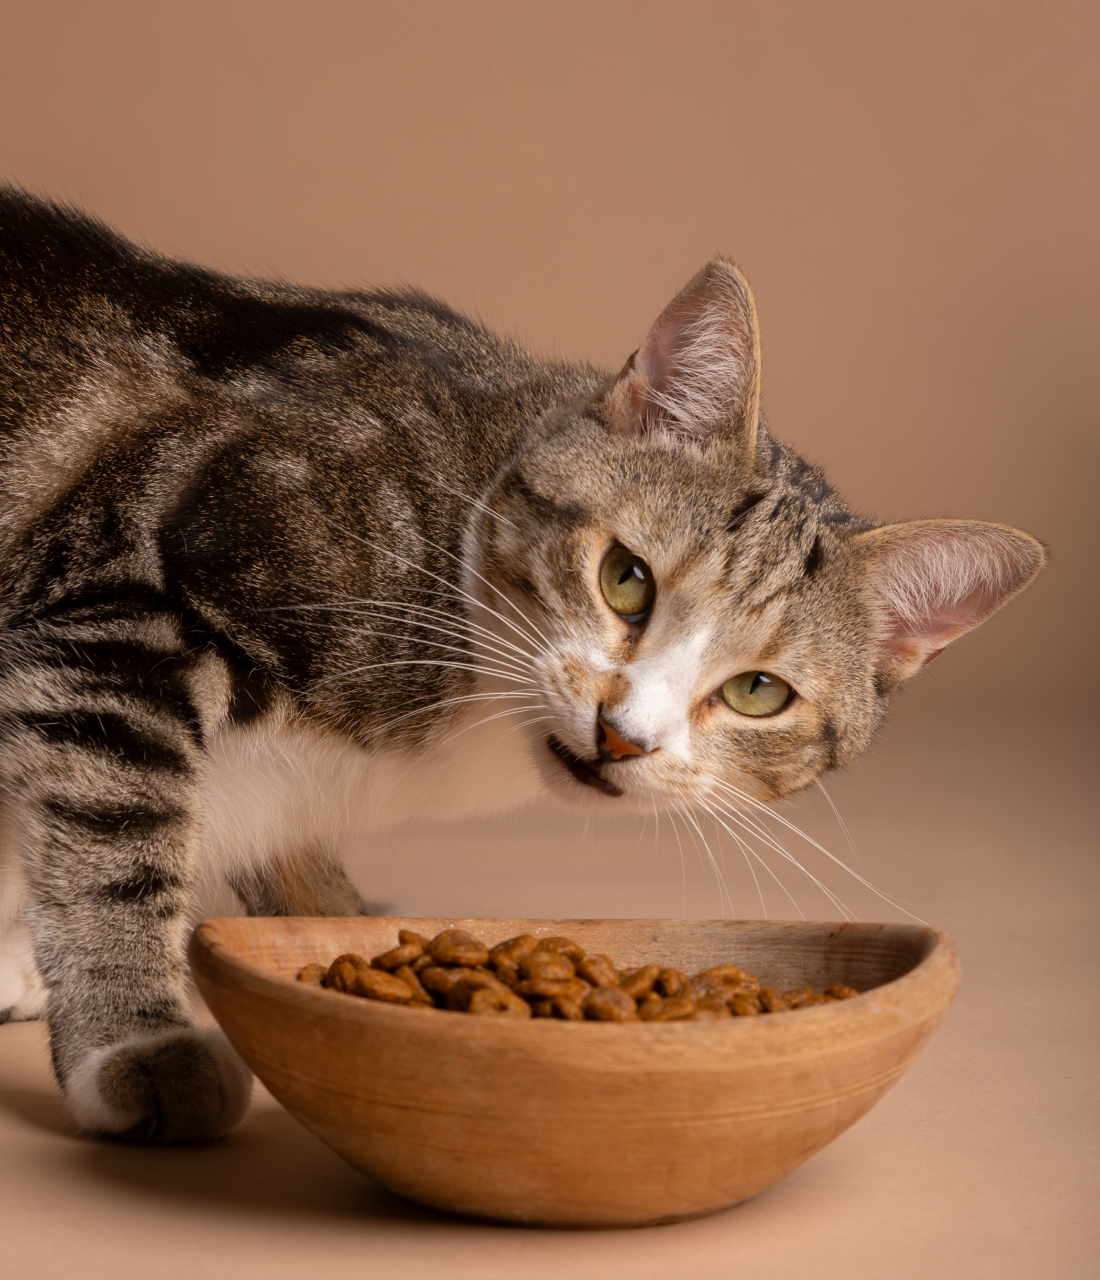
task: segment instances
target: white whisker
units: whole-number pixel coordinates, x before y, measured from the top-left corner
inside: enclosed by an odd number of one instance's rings
[[[759,801],[727,783],[712,779],[715,784],[728,792],[741,802],[765,813],[802,838],[881,899],[919,923],[927,923],[900,905],[898,901],[880,890],[811,837],[781,815]]]

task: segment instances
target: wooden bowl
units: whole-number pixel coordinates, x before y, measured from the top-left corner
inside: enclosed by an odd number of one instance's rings
[[[404,1197],[456,1213],[556,1227],[610,1227],[673,1221],[708,1214],[742,1201],[779,1181],[868,1111],[914,1060],[947,1010],[960,982],[957,953],[947,936],[930,928],[903,925],[654,920],[446,920],[362,918],[230,918],[205,921],[193,936],[189,955],[200,991],[236,1049],[277,1099],[323,1141],[357,1168]],[[399,927],[431,935],[447,927],[461,927],[490,944],[520,933],[570,936],[588,950],[609,953],[620,966],[657,962],[692,972],[721,963],[736,963],[777,988],[847,984],[863,992],[856,998],[789,1012],[711,1022],[629,1024],[499,1019],[384,1004],[300,984],[293,979],[303,965],[352,950],[369,958],[395,945]]]

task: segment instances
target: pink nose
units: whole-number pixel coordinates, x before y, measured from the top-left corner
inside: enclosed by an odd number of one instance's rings
[[[598,722],[601,733],[601,739],[599,743],[599,751],[602,756],[609,756],[614,762],[626,756],[638,756],[648,754],[644,748],[623,738],[615,729],[600,718]]]

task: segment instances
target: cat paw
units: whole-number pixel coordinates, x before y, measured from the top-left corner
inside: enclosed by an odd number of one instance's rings
[[[64,1091],[78,1124],[86,1130],[136,1141],[170,1143],[217,1138],[231,1131],[243,1118],[251,1097],[252,1075],[219,1030],[188,1028],[129,1039],[97,1050],[86,1056],[66,1080]]]
[[[29,932],[23,922],[11,922],[0,937],[0,1023],[35,1020],[45,1016],[47,993],[31,951]]]

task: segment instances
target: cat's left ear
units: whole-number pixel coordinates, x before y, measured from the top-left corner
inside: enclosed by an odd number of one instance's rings
[[[868,554],[866,587],[879,612],[876,666],[888,688],[909,678],[941,652],[946,645],[990,616],[1026,586],[1040,571],[1046,558],[1042,545],[1030,535],[1009,526],[971,521],[923,520],[878,528],[855,536]]]
[[[754,457],[759,410],[761,368],[759,336],[755,304],[747,281],[733,263],[718,257],[701,270],[663,311],[644,341],[620,373],[610,399],[611,430],[631,438],[661,432],[703,443],[722,435],[735,439],[749,458]]]

